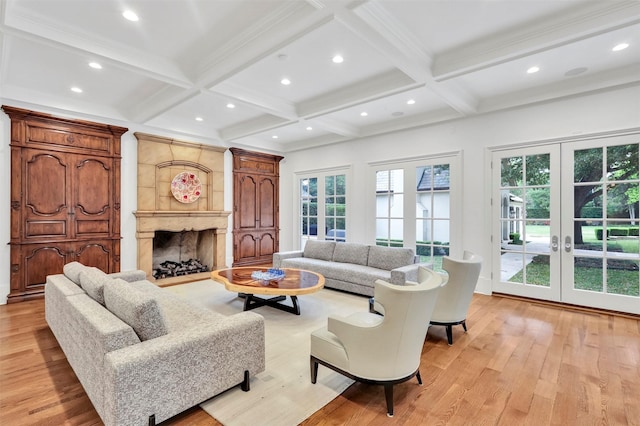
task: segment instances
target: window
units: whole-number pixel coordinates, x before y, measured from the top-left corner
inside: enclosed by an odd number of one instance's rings
[[[453,171],[457,170],[459,156],[448,158],[438,158],[374,166],[375,176],[375,239],[377,245],[395,247],[411,247],[419,257],[420,262],[432,262],[435,270],[441,270],[442,257],[449,254],[452,238],[452,211],[456,211],[451,207],[455,203],[452,192]],[[453,238],[460,239],[460,232],[455,232]]]
[[[315,173],[311,176],[299,176],[300,212],[299,222],[301,248],[303,248],[308,239],[321,239],[343,242],[347,240],[347,173],[338,173],[333,172]]]

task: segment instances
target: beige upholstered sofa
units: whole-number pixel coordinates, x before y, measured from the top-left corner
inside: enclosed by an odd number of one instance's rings
[[[184,299],[147,281],[143,270],[107,275],[97,269],[73,262],[64,266],[64,274],[48,276],[45,289],[45,313],[47,321],[73,369],[105,425],[139,425],[161,422],[238,384],[249,391],[249,377],[265,370],[264,320],[260,315],[248,312],[225,316],[188,302]]]
[[[420,265],[431,269],[432,263],[415,263],[417,259],[412,249],[388,247],[355,243],[314,240],[307,240],[304,250],[273,253],[273,267],[278,268],[297,268],[309,270],[322,274],[325,278],[325,287],[337,289],[367,296],[373,296],[375,281],[379,279],[398,285],[403,285],[407,281],[416,281],[418,276],[418,269]]]

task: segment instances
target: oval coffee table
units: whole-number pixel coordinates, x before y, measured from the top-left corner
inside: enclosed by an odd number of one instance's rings
[[[237,292],[239,296],[245,298],[244,309],[246,311],[266,305],[283,311],[300,315],[300,310],[297,300],[297,296],[316,292],[324,287],[325,280],[322,275],[311,271],[284,267],[285,277],[279,280],[262,281],[253,279],[251,275],[256,271],[264,271],[266,268],[254,267],[237,267],[211,271],[211,279],[223,283],[228,291]],[[291,298],[292,307],[279,302],[286,300],[286,295]],[[269,295],[274,297],[262,298],[255,295]]]

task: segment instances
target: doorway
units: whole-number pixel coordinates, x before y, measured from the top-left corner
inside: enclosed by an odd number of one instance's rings
[[[638,238],[639,140],[639,135],[624,135],[558,143],[532,147],[495,151],[492,155],[493,191],[492,214],[494,218],[493,239],[494,255],[493,272],[493,291],[540,299],[631,313],[640,313],[640,252]]]

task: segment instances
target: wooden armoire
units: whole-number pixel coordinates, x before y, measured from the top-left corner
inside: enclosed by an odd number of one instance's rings
[[[85,121],[68,119],[3,105],[2,110],[11,118],[11,143],[10,286],[9,303],[43,297],[46,275],[61,273],[65,263],[76,261],[98,268],[108,273],[120,271],[120,198],[121,136],[129,129]]]
[[[237,148],[229,148],[233,155],[233,175],[234,179],[233,192],[233,249],[234,261],[233,266],[243,266],[272,263],[272,253],[279,251],[279,162],[285,157],[263,153],[248,151]]]

